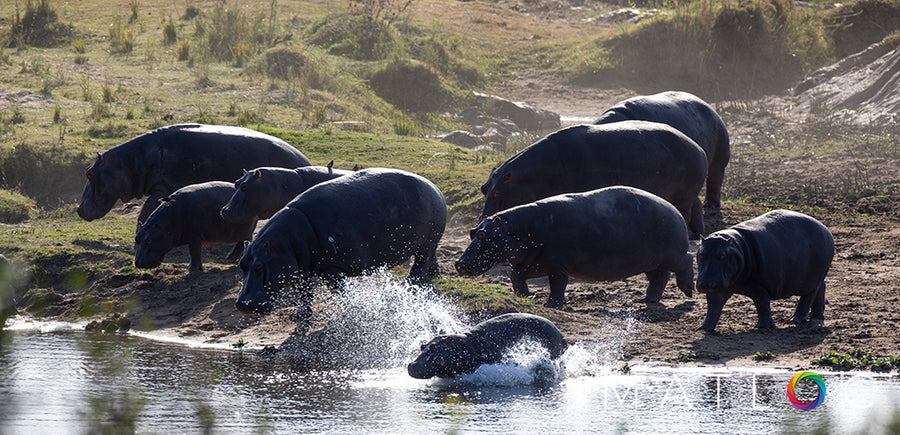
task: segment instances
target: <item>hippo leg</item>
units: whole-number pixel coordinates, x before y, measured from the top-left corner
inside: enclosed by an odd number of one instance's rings
[[[825,284],[824,279],[819,285],[811,306],[811,314],[810,318],[813,320],[824,320],[824,313],[826,300],[825,299]]]
[[[152,193],[147,199],[144,203],[139,214],[137,221],[137,229],[139,229],[147,219],[152,212],[159,206],[159,201],[167,195],[160,193]]]
[[[710,162],[706,181],[706,192],[704,206],[711,210],[719,210],[721,205],[721,191],[724,178],[726,165],[730,159],[730,153],[727,145],[718,147],[720,151],[716,155],[712,162]],[[723,148],[726,152],[721,152]]]
[[[807,322],[809,319],[809,315],[810,307],[818,293],[818,290],[815,292],[801,296],[800,299],[790,320],[792,323],[799,324]]]
[[[681,289],[688,298],[692,297],[694,288],[693,259],[692,255],[689,253],[685,253],[681,263],[674,270],[676,277],[676,283],[679,289]]]
[[[301,302],[297,307],[295,311],[290,315],[289,319],[297,324],[294,333],[304,335],[307,333],[311,324],[312,312],[311,301],[307,298],[301,298]]]
[[[565,291],[568,281],[568,273],[556,271],[548,273],[550,289],[550,295],[546,304],[545,307],[559,309],[565,304]]]
[[[704,228],[702,205],[698,197],[694,199],[691,205],[691,212],[688,224],[688,228],[691,240],[697,240],[702,239]]]
[[[241,241],[236,243],[231,251],[226,258],[229,262],[233,264],[238,262],[242,256],[244,249],[246,245],[246,241]]]
[[[528,288],[526,281],[529,275],[528,268],[525,266],[520,264],[512,267],[510,278],[513,289],[517,295],[526,297],[532,295]]]
[[[758,313],[758,321],[756,327],[759,329],[775,329],[775,324],[771,313],[770,300],[763,289],[759,289],[759,293],[763,294],[752,299],[753,301]]]
[[[408,279],[417,282],[425,282],[432,278],[439,277],[439,272],[436,260],[436,243],[426,243],[415,253],[413,264],[408,275]]]
[[[726,302],[732,295],[731,293],[706,293],[707,305],[707,313],[705,319],[697,329],[708,331],[713,331],[715,328],[720,318],[724,306]]]
[[[671,274],[668,270],[656,269],[645,273],[649,283],[647,288],[645,297],[639,302],[650,303],[658,303],[667,284]]]
[[[199,240],[194,240],[189,243],[190,262],[189,269],[189,273],[203,272],[201,257],[201,252],[202,242]]]

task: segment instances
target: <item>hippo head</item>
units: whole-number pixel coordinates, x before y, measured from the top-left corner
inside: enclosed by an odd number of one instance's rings
[[[164,198],[160,200],[162,204],[152,213],[148,219],[137,231],[135,238],[135,254],[134,265],[138,268],[154,268],[159,267],[163,260],[166,253],[175,247],[175,235],[170,223],[166,222],[159,218],[161,211],[170,206],[173,201],[168,198]]]
[[[508,225],[500,215],[495,215],[484,220],[470,231],[471,242],[455,265],[456,269],[460,274],[476,276],[484,273],[497,264],[506,261],[514,260],[516,256],[516,243],[510,235]]]
[[[411,377],[419,379],[427,379],[435,376],[443,378],[454,377],[468,372],[471,359],[466,344],[468,340],[465,335],[456,334],[438,336],[422,346],[420,355],[408,366],[408,372]]]
[[[235,192],[230,200],[222,209],[220,213],[224,220],[235,223],[249,222],[258,216],[262,219],[269,219],[280,207],[278,200],[281,196],[275,193],[276,186],[271,177],[267,176],[267,171],[260,167],[252,171],[246,173],[234,183]]]
[[[486,183],[481,186],[481,190],[485,197],[485,202],[482,214],[482,218],[515,206],[524,204],[535,201],[542,198],[535,193],[531,186],[515,173],[502,167],[492,171]]]
[[[733,238],[714,234],[703,240],[697,254],[698,271],[697,290],[702,293],[715,293],[727,291],[734,280],[740,272],[744,263],[744,254]]]
[[[243,313],[251,313],[264,314],[270,312],[274,306],[274,302],[279,296],[281,288],[299,280],[299,272],[298,260],[294,252],[284,239],[261,233],[246,248],[239,265],[243,272],[243,286],[236,302],[236,308]]]
[[[116,153],[108,152],[104,154],[98,153],[94,160],[85,173],[87,180],[80,203],[77,210],[78,215],[85,220],[90,221],[103,217],[111,210],[118,198],[125,202],[132,198],[132,189],[131,174]]]

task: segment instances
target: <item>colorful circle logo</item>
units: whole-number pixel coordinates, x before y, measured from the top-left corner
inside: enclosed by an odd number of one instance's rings
[[[796,373],[791,379],[787,387],[787,395],[791,403],[797,408],[801,410],[812,410],[819,406],[824,400],[826,393],[826,387],[821,376],[813,372],[807,371]],[[795,388],[797,383],[803,379],[808,379],[814,382],[818,388],[818,394],[815,400],[808,402],[804,402],[798,399],[795,394]]]

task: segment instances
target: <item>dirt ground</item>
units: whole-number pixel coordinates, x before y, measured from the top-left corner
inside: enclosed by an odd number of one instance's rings
[[[812,367],[809,362],[832,350],[844,353],[859,349],[881,356],[900,355],[900,342],[896,333],[900,320],[900,267],[897,260],[900,232],[897,221],[885,214],[871,215],[834,212],[824,208],[816,216],[832,230],[836,243],[836,255],[827,279],[826,319],[824,324],[793,325],[788,322],[798,298],[773,301],[773,315],[778,328],[768,331],[755,330],[756,312],[750,299],[736,294],[727,304],[715,333],[695,330],[705,316],[706,303],[701,294],[688,299],[676,287],[672,278],[660,304],[637,303],[644,293],[647,280],[641,275],[613,283],[569,282],[566,306],[561,311],[542,307],[548,296],[546,279],[530,280],[534,303],[525,309],[553,320],[570,342],[600,343],[614,341],[623,344],[612,360],[637,365],[667,365],[682,352],[692,351],[699,356],[694,365],[773,367],[794,370]],[[222,245],[207,262],[207,272],[187,279],[188,285],[168,286],[171,277],[186,273],[187,258],[175,258],[176,264],[167,263],[140,282],[97,282],[90,285],[99,297],[113,297],[117,294],[137,293],[147,308],[144,315],[161,334],[201,343],[228,346],[240,337],[253,347],[278,346],[289,340],[295,324],[290,319],[291,309],[285,308],[266,316],[241,315],[233,307],[241,277],[238,268],[214,263],[213,258],[223,258],[228,248]],[[496,92],[502,96],[575,117],[590,117],[618,100],[637,94],[624,88],[582,89],[559,86],[538,77],[524,77]],[[776,181],[805,164],[806,170],[822,174],[843,170],[833,160],[775,162],[745,158],[736,160],[728,170],[737,175],[726,178],[726,196],[731,183],[749,183],[756,178]],[[438,252],[442,276],[459,279],[452,265],[468,244],[467,217],[456,217],[445,234]],[[734,143],[760,127],[788,132],[797,124],[788,115],[760,117],[725,116]],[[714,231],[756,216],[780,204],[752,205],[736,201],[726,202],[719,214],[706,215],[707,228]],[[509,288],[508,267],[498,266],[474,281],[499,284]],[[898,167],[895,159],[880,157],[872,161],[884,167]],[[757,352],[771,352],[775,357],[764,362],[752,359]],[[62,304],[77,304],[78,295],[65,295]],[[319,316],[313,330],[328,320]],[[791,113],[773,109],[766,113]],[[692,249],[695,253],[699,243],[693,242]],[[783,100],[765,104],[786,104]]]

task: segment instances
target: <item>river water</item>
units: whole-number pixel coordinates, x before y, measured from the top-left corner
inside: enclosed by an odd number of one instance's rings
[[[735,433],[886,433],[891,423],[899,430],[900,374],[819,372],[827,388],[824,403],[810,412],[796,409],[785,396],[788,383],[795,372],[726,367],[702,368],[635,367],[623,374],[608,360],[609,346],[574,344],[559,361],[550,361],[543,350],[523,344],[512,351],[506,363],[481,367],[476,373],[451,380],[419,380],[408,377],[404,367],[427,332],[400,317],[448,318],[449,304],[416,296],[409,288],[388,289],[381,280],[376,295],[365,294],[355,302],[343,302],[353,314],[333,313],[336,325],[363,324],[362,329],[373,331],[357,303],[375,304],[375,312],[387,312],[377,297],[392,297],[390,318],[402,328],[375,333],[390,338],[390,346],[372,337],[362,339],[380,348],[400,349],[401,358],[381,358],[374,347],[360,350],[369,356],[351,368],[317,370],[280,358],[264,358],[255,352],[205,348],[161,341],[143,335],[86,333],[73,324],[18,321],[7,328],[7,339],[0,348],[0,434],[98,433],[106,427],[132,428],[139,433],[336,433],[685,433],[712,434]],[[797,392],[801,400],[812,401],[819,390],[814,383],[802,381]],[[439,325],[443,329],[466,328],[464,319]]]

